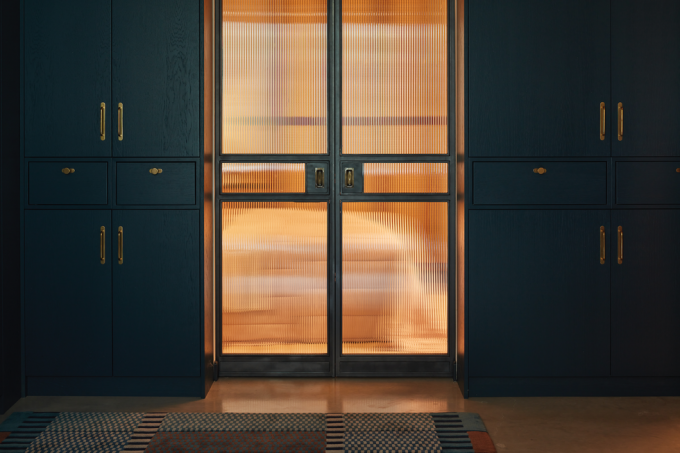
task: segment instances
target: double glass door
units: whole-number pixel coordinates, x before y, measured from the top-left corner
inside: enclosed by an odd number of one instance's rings
[[[218,244],[218,331],[221,375],[413,376],[453,374],[451,265],[453,261],[451,238],[452,151],[450,81],[452,68],[449,22],[450,6],[446,0],[340,1],[314,0],[221,0],[219,111],[218,215],[221,231]]]

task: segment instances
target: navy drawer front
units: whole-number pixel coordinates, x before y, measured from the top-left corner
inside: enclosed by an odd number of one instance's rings
[[[671,161],[667,162],[616,162],[616,204],[680,204],[680,161]]]
[[[108,162],[73,162],[63,161],[61,162],[29,162],[28,169],[29,195],[28,199],[30,205],[106,205],[108,201]]]
[[[151,161],[139,163],[117,163],[117,205],[196,205],[195,162],[172,163]]]
[[[580,204],[603,205],[607,204],[607,162],[473,162],[473,204],[478,205],[503,205],[516,204],[520,205],[541,204]]]

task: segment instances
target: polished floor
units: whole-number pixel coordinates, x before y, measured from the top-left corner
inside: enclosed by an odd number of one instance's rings
[[[0,422],[13,411],[171,411],[194,412],[429,412],[458,411],[477,412],[482,416],[499,453],[680,453],[680,397],[602,398],[478,398],[464,400],[456,384],[448,379],[311,379],[221,378],[212,388],[206,399],[185,398],[93,397],[28,397],[21,400],[0,418]]]

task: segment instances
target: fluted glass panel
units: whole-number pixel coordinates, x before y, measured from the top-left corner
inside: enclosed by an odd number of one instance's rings
[[[222,0],[222,154],[326,154],[327,149],[327,0]]]
[[[347,354],[447,354],[448,244],[448,204],[444,202],[347,202],[342,205],[342,353]]]
[[[327,202],[222,202],[222,354],[327,354]]]
[[[222,163],[222,193],[305,193],[305,163]]]
[[[342,153],[347,154],[447,154],[447,11],[446,0],[415,1],[411,0],[343,0],[342,7]]]
[[[363,163],[364,193],[448,193],[448,163]]]

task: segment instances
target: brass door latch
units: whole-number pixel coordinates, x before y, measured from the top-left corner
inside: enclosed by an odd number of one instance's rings
[[[315,168],[315,187],[318,188],[324,188],[325,186],[325,181],[324,168]]]
[[[353,188],[354,186],[354,170],[355,169],[347,167],[349,168],[345,168],[345,187],[349,188]]]

